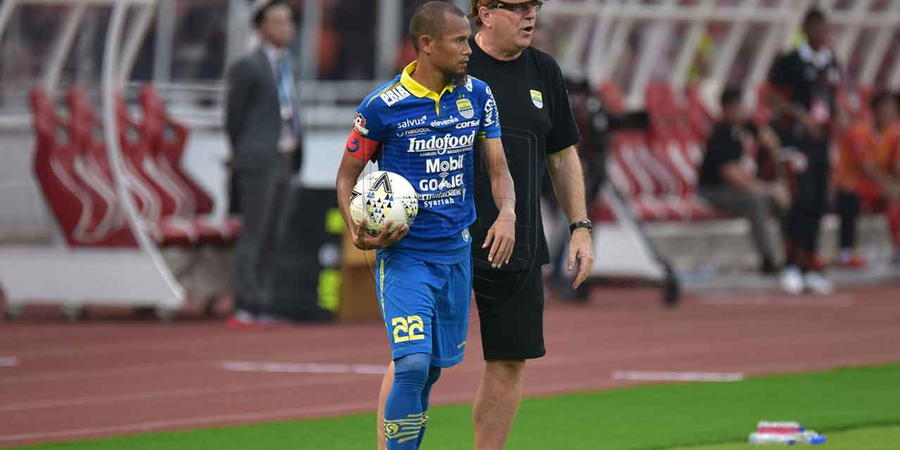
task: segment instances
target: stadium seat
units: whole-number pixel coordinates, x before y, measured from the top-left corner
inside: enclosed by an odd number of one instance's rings
[[[606,81],[601,84],[598,93],[600,99],[609,111],[615,114],[622,114],[626,112],[625,100],[621,88],[611,81]]]
[[[166,177],[175,189],[180,192],[182,201],[177,205],[176,215],[183,217],[195,217],[203,226],[216,228],[226,242],[233,241],[240,232],[241,223],[238,217],[229,217],[224,220],[214,220],[203,217],[212,213],[214,208],[212,197],[183,169],[181,162],[189,130],[169,116],[153,85],[144,85],[140,91],[139,99],[143,113],[141,127],[142,133],[148,134],[149,148],[153,161],[161,176]]]
[[[122,143],[123,148],[122,167],[124,176],[122,180],[116,180],[102,139],[103,133],[102,124],[83,89],[73,86],[67,91],[66,102],[70,112],[72,134],[79,137],[80,143],[78,147],[86,161],[89,171],[85,177],[91,180],[94,191],[113,193],[118,182],[126,183],[125,188],[131,195],[139,212],[147,224],[149,232],[159,246],[191,246],[223,243],[224,239],[218,231],[211,228],[196,224],[173,215],[174,208],[172,198],[146,174],[154,172],[151,163],[144,158],[146,154],[142,147],[147,144],[137,136],[131,136]],[[118,207],[115,197],[110,198],[106,195],[103,200]],[[123,131],[119,134],[135,133],[134,129],[120,127]]]
[[[122,227],[122,219],[116,210],[116,206],[106,201],[82,176],[86,171],[86,164],[78,150],[81,141],[80,137],[71,133],[71,119],[67,124],[58,114],[53,103],[42,88],[36,86],[29,94],[35,131],[36,145],[33,161],[33,167],[38,183],[68,245],[75,247],[86,246],[110,246],[133,245],[135,241],[130,233]]]
[[[645,92],[645,105],[650,116],[651,132],[655,134],[666,133],[684,133],[692,131],[688,120],[689,112],[667,83],[656,81],[648,83]]]
[[[699,85],[688,85],[685,90],[685,97],[687,101],[688,115],[688,120],[690,128],[690,132],[696,137],[702,138],[710,134],[715,120],[712,114],[703,103],[701,98]]]
[[[683,218],[674,205],[668,202],[662,192],[662,183],[653,177],[653,169],[648,167],[646,154],[647,148],[647,142],[644,133],[619,132],[612,134],[610,152],[607,165],[609,176],[619,191],[626,195],[632,208],[639,219],[648,221],[665,220],[675,220]]]

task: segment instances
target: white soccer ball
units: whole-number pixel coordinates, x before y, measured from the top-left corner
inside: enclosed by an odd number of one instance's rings
[[[350,214],[354,223],[358,226],[364,216],[367,221],[366,228],[368,233],[372,235],[379,235],[387,222],[394,222],[391,231],[404,224],[411,227],[418,212],[418,203],[415,189],[405,178],[398,174],[386,171],[377,171],[368,174],[359,180],[352,191],[350,198]]]

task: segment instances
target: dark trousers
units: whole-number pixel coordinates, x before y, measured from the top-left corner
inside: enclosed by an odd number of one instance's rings
[[[811,269],[818,247],[821,222],[827,210],[827,197],[830,168],[828,156],[829,145],[827,140],[815,140],[805,139],[798,146],[808,159],[807,169],[803,172],[795,175],[793,189],[793,202],[784,225],[787,259],[787,264],[796,266],[805,271]]]
[[[857,223],[861,208],[861,203],[859,197],[855,192],[843,190],[839,190],[837,194],[836,208],[840,219],[840,233],[839,242],[841,250],[851,250],[855,248],[857,239]]]
[[[233,174],[237,195],[237,211],[242,220],[242,231],[236,243],[232,275],[234,287],[236,309],[256,314],[271,312],[273,279],[271,266],[274,252],[285,228],[283,224],[285,216],[283,213],[292,174],[289,155],[285,155],[266,173],[245,174],[238,171]]]
[[[751,229],[751,236],[757,251],[764,262],[774,264],[776,257],[776,249],[773,237],[769,231],[767,224],[770,212],[775,212],[780,216],[784,215],[769,198],[764,195],[749,192],[728,186],[700,186],[699,191],[700,195],[705,198],[716,208],[729,213],[742,215],[749,221]]]

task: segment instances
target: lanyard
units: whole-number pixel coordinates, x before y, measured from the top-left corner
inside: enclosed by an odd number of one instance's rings
[[[292,130],[295,134],[299,131],[299,119],[298,114],[295,114],[294,107],[292,100],[293,96],[293,80],[290,59],[283,55],[277,60],[278,74],[276,74],[277,84],[282,120],[290,123]]]

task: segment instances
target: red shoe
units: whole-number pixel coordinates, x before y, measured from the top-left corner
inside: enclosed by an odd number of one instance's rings
[[[824,270],[824,265],[821,260],[819,253],[815,253],[812,258],[810,269],[815,272],[820,272]]]
[[[261,328],[259,324],[252,315],[250,315],[242,311],[238,311],[226,319],[226,325],[230,328],[235,330],[252,331],[260,330]]]
[[[836,266],[841,268],[850,269],[861,270],[866,269],[867,265],[867,261],[855,254],[847,258],[838,258],[835,264]]]

